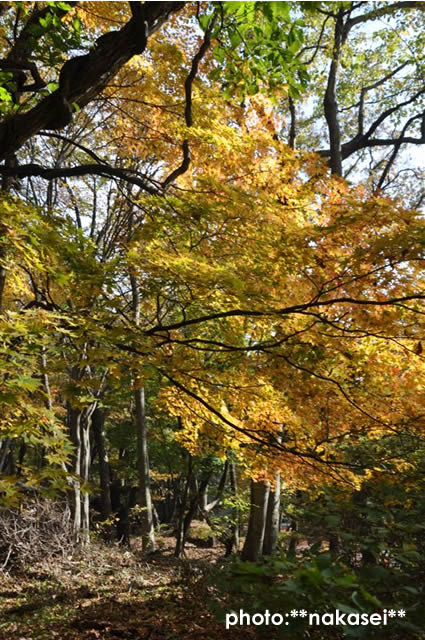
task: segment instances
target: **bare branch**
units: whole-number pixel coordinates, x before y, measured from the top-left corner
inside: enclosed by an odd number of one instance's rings
[[[15,176],[24,177],[37,176],[49,181],[58,178],[64,178],[88,175],[99,175],[99,176],[116,178],[138,186],[144,191],[153,195],[157,195],[160,191],[159,187],[152,186],[150,179],[145,176],[140,176],[135,170],[120,168],[102,164],[88,164],[65,168],[47,168],[37,164],[31,163],[14,167],[6,166],[0,166],[0,174],[8,176]]]
[[[344,36],[347,37],[350,30],[358,24],[362,23],[393,13],[398,10],[409,10],[416,9],[425,10],[425,6],[423,1],[412,1],[408,0],[406,1],[402,1],[391,4],[386,4],[378,9],[375,9],[362,15],[351,18],[346,22],[344,29]]]
[[[193,125],[192,110],[192,91],[193,83],[197,74],[200,63],[211,43],[211,34],[215,24],[215,16],[213,16],[205,32],[203,41],[198,51],[193,59],[190,71],[185,82],[185,99],[186,99],[184,116],[186,125],[189,129]],[[170,184],[178,177],[186,172],[190,165],[191,158],[190,153],[189,142],[187,138],[183,141],[182,147],[183,153],[183,159],[181,165],[178,167],[163,181],[162,186],[165,188]]]

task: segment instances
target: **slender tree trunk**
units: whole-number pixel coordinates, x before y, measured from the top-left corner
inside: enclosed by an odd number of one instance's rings
[[[3,267],[1,263],[5,256],[5,252],[3,248],[0,248],[0,314],[2,313],[3,307],[3,297],[6,281],[6,270],[4,266]]]
[[[18,476],[22,476],[22,467],[27,449],[26,444],[25,442],[21,442],[19,449],[18,458]]]
[[[293,518],[290,525],[289,530],[291,531],[291,535],[289,541],[287,553],[290,557],[291,556],[295,555],[297,546],[297,542],[298,538],[297,539],[298,524],[297,519]]]
[[[277,472],[275,476],[275,483],[273,491],[270,491],[268,502],[266,520],[266,524],[264,537],[263,550],[263,555],[272,555],[276,553],[278,540],[280,517],[280,472]]]
[[[235,504],[232,509],[231,527],[230,528],[229,537],[225,544],[226,548],[226,556],[230,556],[234,548],[237,553],[239,551],[240,541],[239,535],[240,519],[239,507]],[[229,461],[229,470],[230,488],[232,496],[235,501],[237,500],[238,492],[236,470],[236,466],[234,461]]]
[[[189,488],[191,481],[191,477],[193,472],[192,467],[192,458],[191,454],[188,454],[188,467],[186,479],[183,494],[181,499],[176,537],[176,544],[174,554],[175,557],[180,558],[184,551],[184,516],[186,509],[187,502],[188,498]]]
[[[84,410],[80,423],[81,435],[81,473],[83,481],[85,485],[89,482],[90,466],[91,459],[90,450],[90,421],[91,416],[89,411]],[[90,505],[89,494],[86,487],[82,492],[82,497],[81,530],[81,541],[83,545],[89,544],[90,520]]]
[[[203,520],[207,520],[208,518],[207,512],[208,502],[208,488],[207,486],[205,490],[203,493],[200,497],[200,519]]]
[[[367,503],[367,490],[363,485],[360,490],[355,490],[352,495],[352,503],[358,507],[356,527],[357,531],[352,532],[360,537],[360,548],[362,563],[363,566],[374,565],[376,564],[376,559],[373,553],[366,547],[362,543],[363,539],[367,537],[370,533],[370,525],[365,518],[362,512]]]
[[[181,493],[182,475],[180,475],[171,482],[169,498],[167,509],[167,522],[174,523],[178,520],[179,510],[179,505],[181,501]]]
[[[92,416],[92,426],[98,455],[99,465],[99,472],[101,496],[101,516],[104,521],[108,520],[111,516],[112,512],[110,485],[111,480],[110,475],[109,463],[105,440],[104,421],[105,419],[104,412],[101,408],[96,408]]]
[[[188,532],[190,528],[192,521],[195,517],[200,505],[200,501],[202,494],[205,490],[208,485],[211,476],[211,472],[205,471],[202,474],[199,484],[197,482],[197,491],[192,496],[187,513],[185,514],[183,522],[183,535],[181,545],[181,552],[183,555]]]
[[[137,449],[137,464],[139,488],[139,495],[138,502],[142,509],[141,517],[142,541],[142,545],[143,551],[153,551],[155,548],[155,541],[150,483],[149,459],[148,453],[147,430],[145,400],[145,391],[143,386],[134,390],[134,395],[136,419]],[[139,284],[136,277],[130,274],[130,281],[132,293],[132,304],[134,321],[137,327],[140,323],[140,299]]]
[[[293,99],[289,96],[288,100],[289,104],[290,118],[290,125],[289,130],[288,145],[291,149],[295,149],[296,135],[296,114],[295,105]]]
[[[141,522],[142,544],[143,551],[153,551],[155,547],[155,540],[153,518],[152,503],[150,487],[149,461],[148,454],[145,401],[145,392],[143,387],[134,391],[136,414],[137,448],[139,495],[138,502],[142,509],[141,514]]]
[[[73,521],[73,534],[74,542],[80,543],[81,521],[81,487],[80,483],[81,471],[81,435],[80,430],[81,412],[77,409],[71,407],[68,409],[69,419],[69,423],[71,440],[74,446],[74,453],[73,466],[72,470],[75,476],[72,480],[73,493],[71,506],[71,510]]]
[[[254,562],[258,560],[262,552],[263,546],[266,520],[267,508],[270,489],[270,482],[255,482],[251,480],[251,505],[249,518],[248,531],[242,553],[242,560]]]
[[[90,428],[91,416],[96,406],[96,403],[90,407],[82,410],[78,408],[69,407],[69,422],[71,439],[74,447],[73,473],[75,477],[70,480],[73,488],[73,497],[71,510],[73,517],[73,533],[74,541],[79,544],[85,545],[89,543],[90,520],[89,515],[89,495],[86,489],[81,487],[81,479],[85,485],[88,483],[90,470]]]
[[[298,522],[296,518],[292,516],[291,523],[289,529],[291,532],[291,536],[289,540],[288,548],[287,553],[290,556],[294,556],[296,553],[298,538]],[[302,504],[304,492],[301,490],[297,490],[295,496],[296,503],[298,506]]]
[[[200,506],[201,497],[208,485],[211,475],[211,471],[204,471],[201,476],[200,481],[195,483],[193,481],[193,476],[194,478],[191,455],[189,459],[187,479],[180,513],[175,552],[175,557],[179,557],[184,554],[185,544],[190,526]],[[196,487],[196,491],[192,492],[190,503],[187,511],[185,514],[185,508],[187,504],[189,491],[190,487]]]
[[[3,264],[6,258],[7,253],[5,244],[0,244],[0,316],[3,312],[3,299],[6,282],[6,269]],[[1,442],[0,449],[0,473],[2,472],[5,466],[11,440],[8,436]],[[8,187],[5,176],[3,177],[1,183],[1,190],[7,191]],[[5,233],[6,227],[0,222],[0,237]]]
[[[337,557],[340,553],[340,540],[338,535],[336,534],[331,534],[329,537],[329,550],[331,554],[333,557]]]

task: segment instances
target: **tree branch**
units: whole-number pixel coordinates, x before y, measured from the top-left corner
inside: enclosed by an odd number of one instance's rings
[[[21,148],[24,143],[41,130],[48,128],[59,129],[68,124],[69,120],[58,118],[58,111],[65,103],[72,111],[71,104],[76,103],[81,108],[87,105],[94,97],[98,95],[129,59],[145,51],[147,35],[153,33],[168,19],[169,15],[178,11],[187,3],[183,2],[158,2],[148,1],[143,6],[143,22],[139,16],[134,16],[118,31],[109,32],[97,39],[95,48],[85,55],[72,58],[62,66],[59,81],[59,89],[39,102],[36,106],[26,113],[14,115],[4,120],[0,125],[0,160]]]
[[[168,325],[157,325],[145,331],[145,335],[153,335],[160,332],[169,331],[209,321],[231,317],[277,317],[294,313],[298,313],[303,314],[310,309],[314,308],[327,307],[339,304],[350,304],[354,305],[375,307],[396,305],[415,300],[425,300],[425,292],[422,294],[414,294],[380,301],[376,300],[370,300],[347,297],[342,297],[325,300],[312,300],[306,303],[273,310],[273,309],[261,311],[244,309],[236,309],[218,312],[195,318],[187,319]]]
[[[380,8],[355,17],[348,20],[344,28],[344,36],[347,37],[349,32],[355,25],[387,15],[392,13],[399,9],[404,10],[409,10],[416,9],[425,10],[425,6],[423,1],[411,1],[402,1],[391,4],[387,4]]]
[[[215,16],[213,16],[205,32],[203,41],[198,51],[193,59],[190,71],[185,82],[185,110],[184,114],[186,126],[189,128],[193,126],[192,109],[192,91],[193,83],[197,74],[200,63],[211,43],[211,34],[215,24]],[[183,153],[183,159],[181,165],[178,167],[163,181],[162,186],[165,188],[174,181],[178,177],[186,172],[190,165],[191,160],[190,153],[189,142],[187,138],[183,141],[182,147]]]
[[[53,180],[57,178],[63,178],[90,175],[97,175],[105,177],[111,177],[126,181],[139,187],[144,191],[153,195],[157,195],[160,190],[156,187],[148,184],[148,178],[143,176],[139,177],[136,172],[129,169],[123,169],[101,164],[88,164],[65,168],[47,168],[37,164],[31,163],[14,167],[6,166],[0,166],[0,174],[8,176],[15,176],[24,177],[37,176],[47,180]],[[132,173],[137,175],[131,175]]]
[[[401,147],[409,137],[406,137],[405,134],[410,125],[416,120],[421,118],[422,124],[425,122],[425,113],[423,114],[419,114],[409,119],[405,124],[398,139],[394,143],[394,148],[388,161],[385,166],[377,185],[378,190],[382,188],[384,184],[388,174],[396,159],[398,154]],[[425,137],[424,132],[421,138],[417,141],[418,144],[422,142],[425,143]]]

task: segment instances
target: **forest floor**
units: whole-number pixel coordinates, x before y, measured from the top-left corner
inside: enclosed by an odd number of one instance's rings
[[[130,550],[95,543],[85,552],[38,564],[21,574],[0,572],[0,640],[50,640],[54,638],[61,640],[205,640],[209,638],[249,639],[254,637],[246,627],[226,631],[223,622],[219,622],[213,612],[218,597],[209,581],[210,572],[218,569],[223,559],[224,548],[200,549],[188,543],[186,559],[178,560],[173,557],[173,539],[164,537],[159,540],[160,550],[144,560],[136,539]]]

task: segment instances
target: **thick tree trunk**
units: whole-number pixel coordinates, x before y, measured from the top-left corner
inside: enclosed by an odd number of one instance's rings
[[[251,503],[248,530],[242,553],[242,560],[254,562],[258,560],[262,552],[263,546],[266,520],[267,508],[270,490],[270,486],[269,482],[257,482],[251,481]]]
[[[270,493],[268,501],[265,532],[264,536],[263,551],[263,555],[272,555],[276,553],[278,540],[280,517],[280,472],[277,472],[275,476],[275,482],[274,489]]]
[[[344,21],[343,23],[344,9],[340,8],[338,13],[335,27],[334,44],[331,63],[328,77],[328,81],[324,98],[324,111],[329,133],[330,149],[330,162],[331,173],[342,176],[341,134],[340,129],[338,111],[338,106],[336,96],[336,87],[343,39]]]

